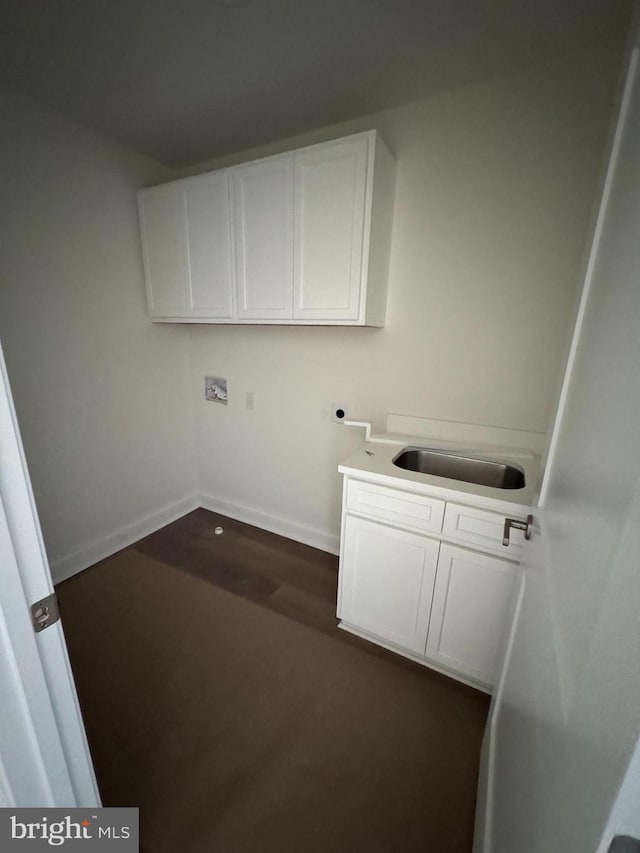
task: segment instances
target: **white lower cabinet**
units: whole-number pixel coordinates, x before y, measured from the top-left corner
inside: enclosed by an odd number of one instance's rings
[[[352,516],[347,516],[345,525],[339,615],[343,621],[411,652],[422,654],[426,643],[439,547],[439,543],[432,539]]]
[[[430,498],[348,477],[345,486],[343,536],[341,541],[338,614],[342,627],[484,690],[490,690],[495,680],[507,628],[510,622],[519,570],[518,564],[490,553],[495,546],[492,540],[487,542],[485,553],[469,548],[464,541],[457,545],[447,541],[447,524],[441,524],[449,509],[464,516],[465,507]],[[431,526],[428,536],[415,530],[417,514],[426,513],[428,508]],[[498,523],[501,513],[486,511],[483,523]],[[380,498],[384,498],[382,509],[393,508],[393,516],[381,515]],[[439,504],[435,514],[430,504]]]

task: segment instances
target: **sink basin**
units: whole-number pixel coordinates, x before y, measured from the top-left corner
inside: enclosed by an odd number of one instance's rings
[[[405,470],[502,489],[519,489],[525,486],[524,472],[519,468],[505,463],[482,459],[467,457],[461,455],[417,447],[407,447],[392,460],[394,465]]]

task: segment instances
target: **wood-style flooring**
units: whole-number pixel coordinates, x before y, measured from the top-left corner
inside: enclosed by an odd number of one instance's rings
[[[202,509],[198,509],[131,546],[139,552],[193,575],[302,623],[334,635],[345,633],[336,629],[337,621],[335,617],[337,586],[338,557],[230,518]],[[222,527],[224,533],[216,535],[216,527]]]
[[[57,587],[63,625],[104,805],[139,806],[142,853],[325,853],[384,853],[470,853],[479,753],[489,702],[485,695],[336,628],[337,557],[208,511],[197,510]]]
[[[338,577],[338,557],[273,533],[210,511],[199,508],[134,544],[132,549],[186,572],[298,622],[313,628],[401,667],[431,678],[442,678],[453,690],[457,690],[488,706],[489,698],[475,690],[338,628],[336,613]],[[216,536],[215,529],[223,528],[223,533]]]

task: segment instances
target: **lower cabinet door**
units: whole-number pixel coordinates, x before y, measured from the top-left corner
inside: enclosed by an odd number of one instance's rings
[[[416,654],[424,655],[426,643],[439,547],[438,541],[348,515],[346,519],[340,570],[340,605],[338,615],[344,622]]]
[[[498,664],[505,630],[510,616],[519,567],[503,560],[443,543],[440,551],[426,651],[428,657],[436,663],[489,686],[493,685]]]

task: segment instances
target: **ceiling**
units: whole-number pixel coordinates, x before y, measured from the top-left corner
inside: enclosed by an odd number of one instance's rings
[[[590,40],[620,37],[627,27],[632,0],[182,0],[1,0],[0,79],[46,104],[166,164],[179,167],[233,151],[237,151],[422,98],[550,57]]]

